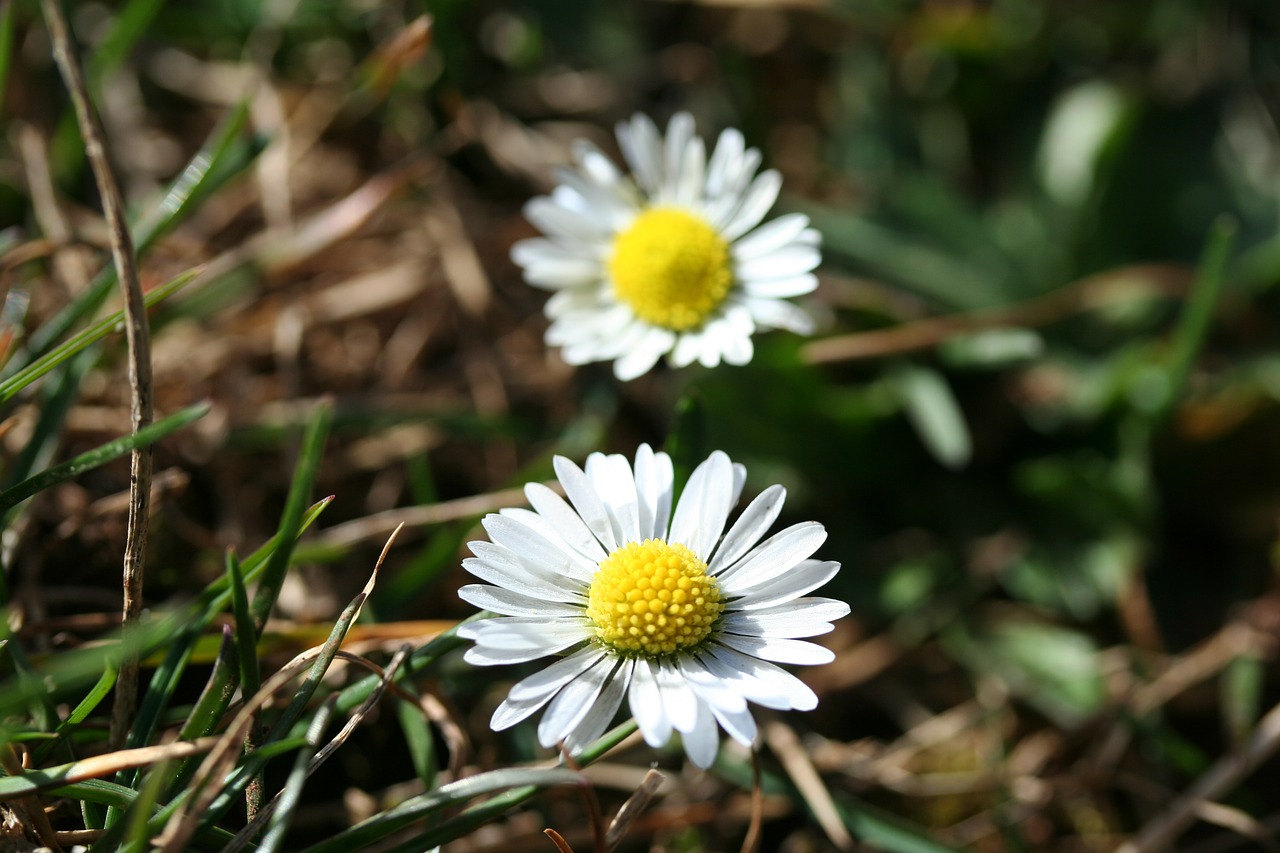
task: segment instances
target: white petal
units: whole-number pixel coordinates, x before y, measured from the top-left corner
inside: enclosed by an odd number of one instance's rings
[[[670,356],[669,360],[673,367],[680,368],[690,365],[698,358],[702,343],[702,337],[700,333],[696,332],[678,335],[676,344]]]
[[[729,364],[739,366],[749,363],[753,355],[753,344],[749,335],[738,335],[726,339],[723,350],[724,361]]]
[[[592,143],[586,140],[576,140],[571,147],[572,154],[584,175],[593,182],[601,186],[618,186],[623,184],[623,175],[613,162]]]
[[[648,116],[637,113],[632,118],[630,124],[621,121],[617,127],[616,132],[621,150],[638,184],[647,194],[652,195],[657,191],[661,181],[661,140],[656,127]]]
[[[561,741],[587,714],[617,665],[617,659],[605,655],[601,660],[563,687],[551,702],[539,723],[537,731],[539,743],[545,747],[552,747]]]
[[[828,582],[839,571],[840,563],[833,561],[804,560],[788,572],[745,591],[730,603],[730,608],[734,610],[750,611],[779,605],[800,597]]]
[[[750,503],[727,533],[709,565],[709,573],[714,576],[727,566],[731,565],[757,544],[777,518],[785,502],[786,490],[779,484],[767,488]]]
[[[627,459],[619,454],[602,454],[597,452],[589,455],[585,470],[587,477],[609,514],[615,538],[619,543],[636,542],[639,534],[639,512],[633,472]]]
[[[553,466],[558,478],[574,508],[591,531],[602,544],[607,552],[612,552],[621,544],[616,541],[608,513],[603,502],[592,486],[585,473],[569,459],[557,455],[553,460]]]
[[[587,259],[576,259],[559,261],[540,261],[524,268],[524,279],[530,285],[550,289],[577,287],[602,281],[604,277],[604,269],[598,261]]]
[[[831,650],[817,644],[794,639],[744,636],[735,634],[726,633],[720,635],[719,641],[725,645],[752,656],[781,663],[804,665],[817,665],[831,662],[835,656]]]
[[[774,664],[746,655],[725,646],[712,646],[702,657],[711,672],[734,683],[747,699],[776,710],[811,710],[817,706],[817,697],[810,688],[792,674]]]
[[[713,547],[719,539],[730,511],[734,479],[732,466],[728,456],[720,451],[715,451],[693,471],[676,507],[670,533],[670,540],[685,545],[704,561],[709,558]]]
[[[735,276],[742,281],[749,281],[788,278],[809,272],[821,264],[821,253],[814,247],[794,244],[756,258],[740,262],[735,267]]]
[[[822,598],[811,598],[758,610],[736,610],[737,602],[731,603],[720,624],[723,630],[733,633],[765,637],[797,638],[815,636],[829,632],[832,628],[831,622],[848,614],[850,608],[845,602]]]
[[[817,276],[809,271],[801,274],[783,278],[773,278],[761,280],[742,280],[740,285],[743,295],[765,299],[781,299],[805,295],[815,290],[818,284]]]
[[[523,569],[513,554],[509,562],[497,563],[477,558],[467,558],[462,564],[464,569],[478,578],[536,601],[570,604],[579,604],[584,601],[585,590],[570,591],[546,582]]]
[[[680,185],[683,177],[682,168],[686,152],[693,138],[694,132],[694,120],[688,112],[679,112],[674,115],[668,124],[663,154],[663,170],[662,179],[657,196],[657,201],[664,204],[679,203],[682,194]]]
[[[476,644],[465,652],[464,659],[472,664],[487,665],[519,663],[558,653],[590,638],[593,632],[579,620],[549,620],[537,617],[531,622],[524,617],[510,617],[484,620],[463,626],[471,631],[458,630],[459,636],[475,640]]]
[[[670,739],[673,729],[671,721],[664,708],[662,694],[657,682],[657,666],[654,662],[641,659],[635,664],[632,681],[628,696],[630,710],[638,725],[645,742],[650,746],[655,748],[665,745]]]
[[[745,147],[743,134],[735,128],[727,128],[721,134],[713,151],[707,167],[705,192],[709,199],[717,198],[724,193],[731,176],[735,176],[739,173]]]
[[[740,261],[749,260],[769,253],[790,243],[807,230],[809,222],[808,217],[803,214],[793,213],[783,215],[745,235],[733,245],[733,256]]]
[[[739,298],[740,302],[749,312],[755,323],[764,328],[779,328],[803,335],[812,334],[815,329],[814,319],[801,308],[793,304],[776,299],[748,294]]]
[[[670,351],[676,340],[676,335],[671,330],[651,326],[643,339],[614,363],[614,375],[621,381],[630,381],[648,372],[664,354]]]
[[[542,515],[532,510],[521,507],[509,507],[498,510],[498,515],[522,525],[547,542],[559,553],[569,558],[568,569],[564,560],[557,560],[554,564],[555,572],[546,572],[547,564],[536,565],[530,560],[527,564],[541,577],[547,577],[567,589],[580,591],[583,583],[588,583],[594,572],[596,562],[566,539],[571,530],[563,531]],[[510,534],[504,534],[509,540]]]
[[[490,722],[490,728],[496,732],[505,730],[529,717],[551,699],[551,693],[519,699],[508,697],[495,709]]]
[[[566,603],[525,595],[505,588],[483,584],[468,584],[459,589],[458,594],[463,600],[479,608],[507,616],[574,616],[583,614],[583,606],[579,604]]]
[[[696,704],[696,715],[693,726],[686,732],[682,732],[682,739],[685,750],[692,763],[701,769],[708,769],[714,761],[719,747],[719,737],[714,715],[708,705],[699,699]]]
[[[674,728],[682,733],[690,731],[696,724],[698,699],[689,686],[670,662],[662,659],[658,664],[657,682],[662,696],[662,705]]]
[[[598,663],[605,654],[598,646],[589,645],[553,663],[514,684],[508,694],[509,698],[520,700],[528,699],[538,696],[549,696],[580,674]]]
[[[506,698],[495,711],[491,721],[491,728],[495,731],[504,730],[526,718],[543,705],[564,685],[594,664],[604,654],[597,647],[587,647],[554,663],[514,685]]]
[[[482,522],[492,541],[516,553],[529,568],[541,574],[560,574],[580,578],[589,578],[595,567],[583,556],[575,551],[558,546],[529,525],[509,516],[494,513],[485,517]]]
[[[584,258],[583,254],[546,238],[531,238],[517,241],[512,247],[510,253],[511,260],[518,266],[524,267],[534,264],[545,262],[578,261]]]
[[[711,673],[699,657],[692,655],[686,655],[677,659],[675,665],[695,693],[711,705],[729,710],[741,710],[746,708],[746,699],[728,683]]]
[[[722,590],[731,597],[744,595],[751,587],[768,581],[790,570],[802,560],[809,557],[826,539],[826,531],[819,522],[804,522],[787,528],[764,541],[739,561],[725,569],[719,576]]]
[[[638,503],[639,535],[640,540],[652,538],[664,538],[667,518],[670,512],[670,505],[672,484],[670,459],[664,454],[655,454],[648,444],[641,444],[637,450],[634,465],[634,472]]]
[[[579,752],[597,740],[603,733],[618,711],[630,681],[635,659],[625,659],[606,684],[600,695],[591,706],[586,715],[565,738],[565,744],[571,753]]]
[[[588,215],[570,209],[548,197],[537,197],[527,202],[524,208],[525,217],[543,232],[566,241],[581,239],[592,240],[608,236],[614,232],[612,226],[603,219],[595,219]]]
[[[723,708],[712,705],[711,709],[717,720],[730,736],[743,745],[749,748],[754,748],[757,733],[757,728],[750,711],[745,708],[740,711],[729,711]]]
[[[525,494],[534,510],[553,526],[568,545],[576,550],[589,560],[597,563],[606,558],[607,553],[580,517],[559,494],[539,483],[530,483],[525,486]]]
[[[763,218],[776,201],[782,182],[780,174],[774,170],[767,170],[756,177],[743,199],[741,205],[721,231],[722,235],[729,240],[734,240],[756,226]]]

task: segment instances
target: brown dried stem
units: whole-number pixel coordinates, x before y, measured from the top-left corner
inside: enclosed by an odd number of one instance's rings
[[[134,434],[153,421],[152,380],[149,331],[133,241],[127,225],[122,195],[106,154],[104,142],[64,15],[58,0],[41,0],[42,11],[50,33],[54,57],[72,99],[86,153],[97,184],[109,230],[113,259],[124,296],[131,396],[131,424]],[[110,727],[110,744],[120,747],[134,716],[138,678],[138,658],[128,641],[141,613],[152,459],[150,447],[136,448],[131,454],[130,495],[127,533],[123,561],[123,602],[122,647],[126,650],[120,666]]]

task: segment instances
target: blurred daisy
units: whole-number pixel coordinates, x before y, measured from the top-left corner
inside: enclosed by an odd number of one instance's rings
[[[761,152],[745,147],[743,135],[733,128],[723,131],[709,159],[689,113],[674,115],[663,138],[650,118],[639,114],[617,126],[618,141],[633,175],[628,178],[590,142],[579,141],[572,150],[578,168],[561,170],[560,183],[549,197],[536,197],[525,206],[525,216],[547,236],[518,242],[511,253],[531,285],[556,291],[545,306],[551,322],[546,342],[563,347],[563,358],[572,365],[613,359],[616,377],[625,381],[644,374],[665,354],[674,366],[748,363],[753,354],[751,335],[758,328],[783,328],[807,335],[813,330],[810,316],[784,299],[812,292],[818,283],[813,272],[820,262],[819,235],[803,214],[788,214],[760,226],[778,196],[782,178],[773,169],[757,174]]]
[[[492,541],[469,543],[474,556],[462,565],[488,584],[464,585],[459,594],[467,602],[502,615],[462,625],[458,634],[475,642],[465,659],[477,665],[514,664],[554,655],[559,659],[514,685],[491,719],[493,730],[504,730],[546,707],[536,731],[541,745],[564,744],[573,752],[601,736],[625,701],[646,742],[657,748],[678,731],[691,762],[708,768],[717,753],[720,727],[743,745],[753,745],[757,731],[747,701],[778,710],[815,708],[818,698],[804,683],[775,664],[822,664],[834,658],[829,649],[798,639],[826,633],[850,608],[841,601],[804,595],[832,579],[839,563],[808,559],[827,537],[818,522],[799,523],[761,541],[782,507],[786,490],[774,485],[754,499],[725,533],[726,522],[743,489],[745,470],[716,451],[693,472],[672,514],[673,472],[670,457],[641,445],[631,466],[622,455],[591,454],[584,471],[562,456],[555,459],[555,470],[569,501],[539,483],[525,486],[533,510],[507,509],[482,521]]]

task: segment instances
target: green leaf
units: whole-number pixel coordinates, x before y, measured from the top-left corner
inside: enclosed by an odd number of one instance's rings
[[[970,459],[972,450],[969,432],[958,403],[945,379],[936,370],[914,365],[899,366],[893,373],[896,391],[907,415],[924,445],[939,462],[950,469],[962,468]]]
[[[282,515],[278,536],[279,544],[273,551],[259,581],[259,587],[250,609],[255,629],[260,636],[270,611],[274,606],[288,568],[294,545],[302,526],[303,517],[322,457],[333,416],[332,401],[322,400],[314,408],[303,439],[290,489]]]
[[[208,403],[199,403],[158,421],[134,434],[114,440],[27,479],[7,489],[0,493],[0,512],[7,510],[24,500],[56,484],[70,479],[128,453],[135,448],[147,446],[188,425],[208,413],[210,407]]]
[[[363,848],[443,809],[462,804],[481,795],[509,789],[524,790],[529,787],[535,790],[555,785],[580,784],[582,778],[578,773],[562,768],[538,769],[512,769],[496,770],[462,779],[409,799],[334,836],[328,840],[304,849],[304,853],[342,853]],[[445,824],[415,838],[421,850],[444,842],[439,838]]]
[[[6,402],[39,378],[51,371],[91,345],[119,329],[124,319],[123,311],[119,311],[72,338],[0,382],[0,403]],[[195,268],[184,272],[146,294],[143,303],[149,308],[174,294],[201,273],[203,268]]]

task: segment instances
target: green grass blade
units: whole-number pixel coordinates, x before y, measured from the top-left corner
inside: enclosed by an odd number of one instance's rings
[[[44,764],[53,750],[64,743],[66,738],[91,714],[110,692],[115,684],[118,673],[116,667],[107,665],[96,683],[66,718],[57,727],[55,731],[57,738],[40,745],[32,754],[32,764],[36,766]]]
[[[150,847],[149,819],[163,790],[172,761],[161,761],[152,767],[139,791],[139,795],[126,813],[122,823],[127,843],[121,848],[124,853],[146,853]]]
[[[283,842],[290,821],[297,806],[302,800],[302,791],[309,774],[309,765],[319,748],[320,743],[333,715],[334,702],[327,702],[318,709],[309,726],[306,738],[306,746],[297,752],[293,767],[276,801],[275,810],[270,819],[267,830],[258,849],[262,853],[274,853]]]
[[[0,114],[3,114],[3,98],[12,56],[12,51],[14,39],[14,9],[16,4],[10,0],[0,1]]]
[[[581,777],[576,772],[561,768],[543,769],[499,769],[463,779],[409,799],[336,835],[328,840],[304,849],[306,853],[343,853],[347,851],[361,849],[441,810],[464,803],[478,796],[508,789],[523,790],[530,787],[536,790],[549,786],[581,783]],[[421,837],[416,840],[424,849],[433,845],[434,835],[431,840]]]
[[[279,531],[280,542],[270,557],[259,581],[259,588],[250,609],[255,629],[259,637],[271,610],[274,606],[288,568],[295,540],[299,534],[307,501],[316,477],[333,416],[333,407],[331,401],[323,400],[314,409],[303,439],[293,480],[282,515]]]
[[[303,714],[336,656],[347,633],[357,617],[368,593],[362,591],[347,606],[337,620],[316,659],[312,664],[290,703],[272,727],[261,748],[254,751],[223,789],[206,811],[213,821],[220,818],[260,770],[271,753],[269,748],[289,737],[291,730]]]
[[[240,666],[240,679],[245,695],[250,696],[255,695],[261,686],[261,679],[257,654],[256,635],[250,609],[247,589],[239,560],[234,551],[229,549],[226,556],[227,575],[230,582],[231,595],[235,625],[234,635]]]
[[[123,311],[115,313],[35,360],[14,374],[0,381],[0,403],[6,402],[32,383],[88,347],[118,329],[124,318]],[[145,305],[150,308],[175,293],[200,274],[203,268],[194,268],[180,274],[144,296]]]
[[[247,123],[247,103],[241,103],[215,129],[208,144],[197,153],[180,176],[173,183],[153,213],[132,230],[138,254],[142,254],[161,236],[187,216],[199,201],[249,165],[261,149],[237,143]],[[1,375],[7,376],[24,367],[33,359],[45,354],[77,325],[96,312],[111,293],[117,282],[114,265],[108,264],[77,299],[66,306],[31,334],[25,354],[16,353]]]
[[[1167,386],[1162,405],[1155,412],[1154,420],[1159,421],[1167,417],[1176,404],[1184,389],[1193,364],[1209,330],[1226,277],[1227,264],[1238,228],[1233,221],[1223,218],[1216,222],[1208,237],[1191,293],[1174,331],[1172,346],[1166,368]]]
[[[942,374],[930,368],[914,365],[902,365],[894,371],[893,378],[897,394],[906,413],[922,442],[937,461],[951,469],[961,468],[969,461],[972,451],[971,437],[958,402]]]
[[[0,492],[0,512],[5,511],[33,495],[58,483],[68,480],[132,451],[134,448],[147,446],[203,417],[210,409],[209,403],[199,403],[154,423],[132,435],[126,436],[107,443],[42,472]]]
[[[434,738],[428,723],[419,707],[406,701],[398,701],[396,705],[397,719],[404,736],[409,755],[416,774],[428,790],[435,788],[436,776],[439,769]]]

